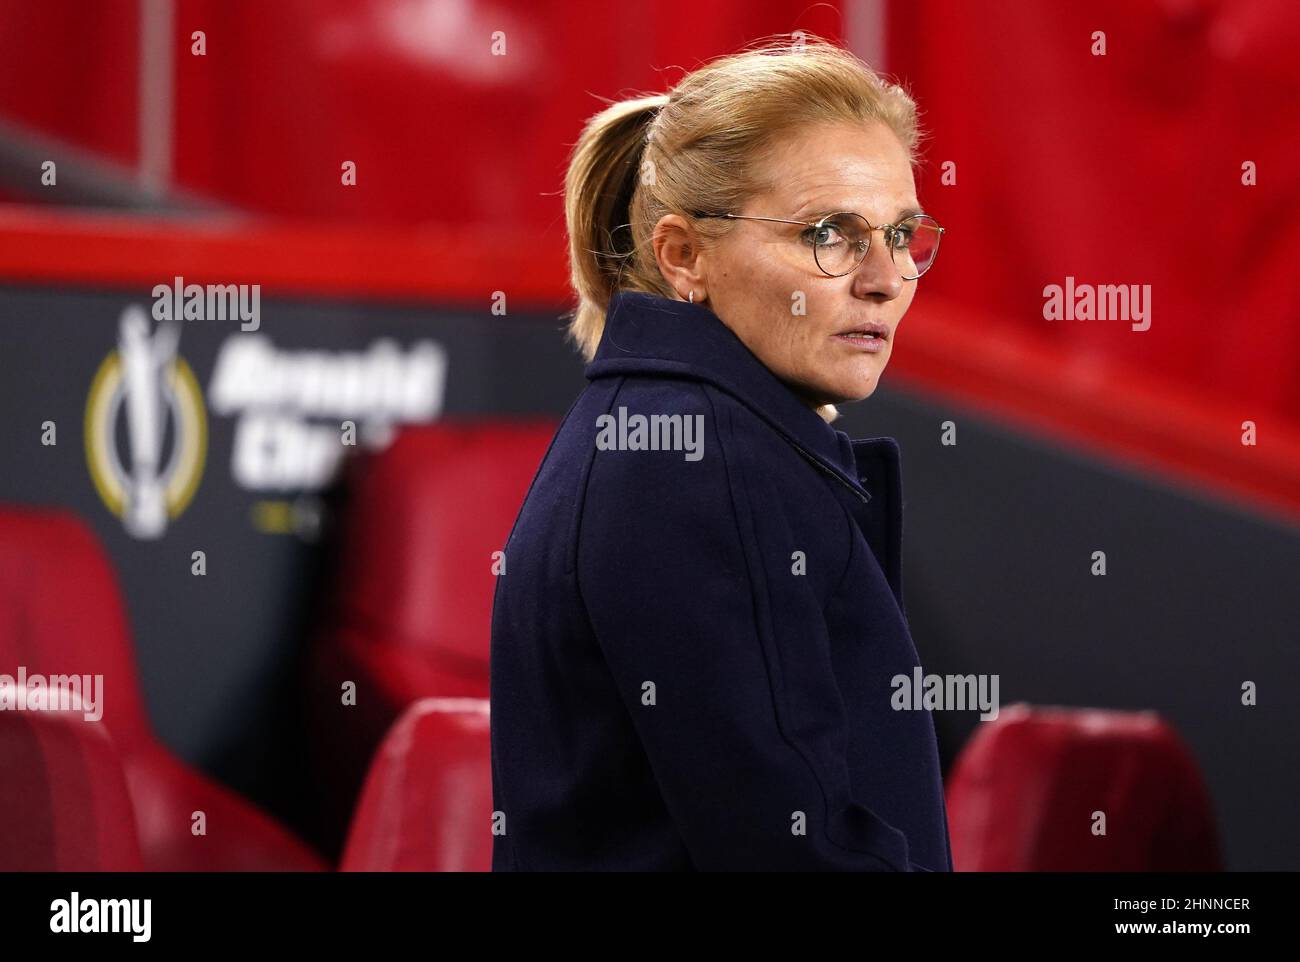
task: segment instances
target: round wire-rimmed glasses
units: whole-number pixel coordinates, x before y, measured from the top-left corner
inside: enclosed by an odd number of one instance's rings
[[[904,280],[916,280],[930,269],[936,259],[940,241],[945,231],[932,216],[920,213],[910,215],[896,224],[874,226],[858,213],[844,211],[827,215],[814,222],[761,216],[720,213],[693,212],[693,217],[757,220],[800,225],[808,228],[799,236],[812,247],[815,263],[824,274],[834,277],[845,276],[860,267],[869,249],[872,235],[877,230],[883,231],[892,260]]]

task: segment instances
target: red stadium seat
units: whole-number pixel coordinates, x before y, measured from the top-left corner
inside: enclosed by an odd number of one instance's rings
[[[486,698],[427,698],[410,705],[383,741],[367,776],[340,866],[340,871],[490,871],[492,859],[491,811],[492,797],[489,708]]]
[[[444,422],[403,428],[388,448],[350,464],[342,511],[334,583],[310,652],[307,703],[309,738],[315,752],[324,845],[341,847],[367,767],[380,741],[406,707],[421,697],[488,697],[491,611],[495,584],[493,553],[501,550],[554,431],[553,422]],[[356,705],[344,705],[341,686],[350,681],[356,685]]]
[[[85,718],[81,712],[0,710],[0,863],[0,871],[141,871],[143,866],[130,798],[120,759],[103,724]]]
[[[997,720],[983,723],[961,753],[947,781],[947,801],[955,870],[960,871],[1221,871],[1223,867],[1211,801],[1193,758],[1170,726],[1153,713],[1032,707],[1019,703],[1003,710]],[[1105,813],[1105,835],[1094,834],[1094,812]]]
[[[109,731],[123,762],[145,868],[150,871],[323,870],[324,860],[258,808],[183,763],[155,738],[140,695],[127,621],[114,572],[101,546],[87,527],[69,511],[7,507],[0,510],[0,673],[11,674],[23,665],[28,673],[103,675],[102,725]],[[192,834],[192,815],[205,813],[206,835]]]

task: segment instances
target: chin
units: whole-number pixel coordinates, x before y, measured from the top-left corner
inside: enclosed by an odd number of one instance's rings
[[[786,379],[786,384],[807,403],[814,407],[849,403],[864,400],[871,396],[878,386],[880,371],[874,368],[866,370],[857,365],[842,365],[828,377],[825,372],[820,372],[823,376]]]
[[[830,390],[826,392],[828,399],[826,403],[838,404],[849,403],[864,400],[870,397],[878,387],[879,379],[877,372],[872,371],[868,376],[844,378],[829,386]]]
[[[875,379],[868,383],[862,383],[827,385],[823,386],[813,394],[806,395],[817,405],[838,405],[865,400],[873,394],[877,386]]]
[[[832,403],[839,404],[853,403],[868,399],[875,392],[876,384],[870,386],[865,388],[860,391],[856,391],[851,394],[844,394],[839,397]]]

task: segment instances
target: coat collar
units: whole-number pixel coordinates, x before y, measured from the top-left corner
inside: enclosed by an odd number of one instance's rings
[[[768,423],[813,464],[846,486],[864,503],[873,497],[862,485],[882,459],[897,466],[897,444],[891,437],[854,441],[832,427],[771,373],[708,307],[637,291],[618,291],[611,297],[602,338],[594,358],[584,369],[588,379],[634,374],[667,375],[705,381],[735,397]]]

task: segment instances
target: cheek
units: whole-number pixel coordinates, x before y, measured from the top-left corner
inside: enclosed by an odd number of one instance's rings
[[[758,269],[749,275],[748,299],[753,309],[752,317],[756,328],[755,334],[773,349],[787,356],[805,335],[810,317],[815,315],[805,277],[791,270],[788,265],[776,259],[769,258],[754,266]]]

